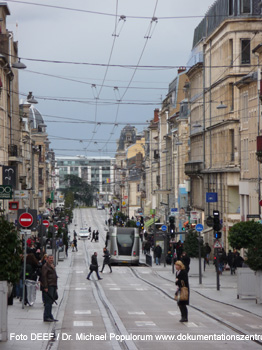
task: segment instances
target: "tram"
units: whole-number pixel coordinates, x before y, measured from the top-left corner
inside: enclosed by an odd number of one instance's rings
[[[107,248],[110,253],[111,257],[111,263],[116,264],[124,264],[139,265],[139,234],[137,228],[125,227],[121,227],[111,226],[109,230],[108,235]]]

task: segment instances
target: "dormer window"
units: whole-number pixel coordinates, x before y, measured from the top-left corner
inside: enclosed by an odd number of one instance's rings
[[[240,7],[241,13],[242,14],[250,14],[251,12],[251,0],[240,0],[241,4],[241,9]]]

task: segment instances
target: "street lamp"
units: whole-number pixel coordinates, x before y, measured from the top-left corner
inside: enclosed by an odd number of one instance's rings
[[[34,97],[32,94],[32,92],[29,92],[28,96],[27,97],[27,102],[31,104],[38,104],[38,102]]]
[[[12,66],[13,68],[18,69],[23,69],[27,68],[25,64],[24,64],[19,60],[21,60],[19,57],[18,62],[13,63]]]
[[[220,105],[219,105],[215,108],[219,109],[223,109],[227,108],[227,105],[223,104],[223,103],[221,100]]]

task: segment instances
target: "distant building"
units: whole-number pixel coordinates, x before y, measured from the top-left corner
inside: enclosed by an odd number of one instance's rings
[[[108,157],[96,157],[76,156],[68,157],[64,157],[56,157],[56,165],[58,178],[56,186],[58,190],[59,189],[65,188],[65,184],[63,180],[66,175],[75,175],[81,178],[85,181],[92,186],[97,189],[97,200],[101,202],[107,202],[112,200],[113,192],[113,185],[115,181],[114,176],[114,169],[115,159]]]

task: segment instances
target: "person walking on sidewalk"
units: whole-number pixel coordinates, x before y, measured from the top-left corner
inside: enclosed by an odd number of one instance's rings
[[[161,260],[162,250],[161,246],[158,244],[155,248],[154,250],[155,256],[156,265],[160,265]]]
[[[77,244],[77,240],[76,235],[73,240],[74,248],[76,249],[76,253],[78,251]]]
[[[110,260],[111,256],[109,252],[106,247],[104,249],[103,247],[103,252],[104,256],[103,254],[104,259],[102,268],[100,272],[103,273],[103,268],[104,270],[105,265],[108,265],[110,269],[110,273],[112,273],[112,270]]]
[[[54,322],[59,320],[54,319],[54,318],[52,314],[52,305],[56,298],[57,292],[57,275],[54,264],[54,259],[52,255],[49,255],[45,264],[43,265],[42,270],[41,282],[44,293],[44,305],[45,303],[44,312],[44,316],[43,318],[44,322]]]
[[[178,287],[176,294],[178,293],[182,286],[183,283],[184,285],[184,286],[188,288],[188,300],[178,300],[177,303],[181,313],[181,317],[180,322],[188,322],[188,314],[187,305],[189,305],[189,288],[188,275],[184,265],[181,261],[177,260],[175,264],[176,272],[176,279],[175,283]]]
[[[99,275],[98,270],[97,253],[98,252],[94,252],[94,253],[91,258],[90,271],[87,277],[88,280],[90,280],[91,274],[92,274],[94,270],[95,271],[97,276],[98,280],[102,280],[102,279]]]

